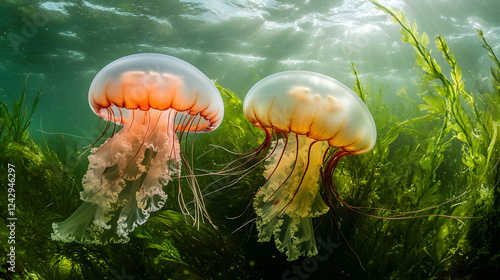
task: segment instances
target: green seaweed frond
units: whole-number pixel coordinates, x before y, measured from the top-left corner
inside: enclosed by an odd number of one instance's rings
[[[476,29],[477,34],[479,35],[483,43],[482,46],[486,51],[486,52],[493,62],[494,62],[495,66],[490,66],[491,77],[491,81],[493,85],[495,93],[498,95],[500,94],[500,62],[494,52],[490,45],[489,45],[484,37],[483,31],[478,29],[477,31]]]
[[[26,137],[25,133],[27,129],[31,123],[31,119],[34,112],[39,101],[39,96],[40,92],[38,92],[36,96],[30,109],[26,106],[23,112],[23,107],[26,91],[27,81],[27,77],[19,100],[14,100],[14,104],[12,108],[12,112],[10,112],[8,106],[4,102],[0,101],[0,138],[3,144],[7,142],[14,142],[21,143],[23,140],[23,136]]]
[[[477,34],[479,35],[483,42],[483,43],[482,47],[486,49],[488,55],[495,64],[497,68],[500,68],[500,62],[497,58],[496,55],[490,45],[489,45],[484,37],[483,31],[478,29],[477,31],[476,29]]]
[[[355,83],[354,90],[362,100],[365,104],[367,96],[366,98],[365,90],[361,84],[360,80],[359,79],[358,73],[353,62],[351,62],[352,71],[351,73],[355,78]]]
[[[255,79],[256,77],[259,81],[261,79],[259,75],[255,70],[253,67],[249,66],[248,68],[252,73],[253,75],[254,73]]]

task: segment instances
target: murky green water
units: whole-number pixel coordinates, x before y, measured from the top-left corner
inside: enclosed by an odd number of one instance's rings
[[[310,70],[331,76],[349,85],[352,81],[349,64],[354,61],[362,75],[389,86],[390,92],[395,92],[405,85],[411,84],[415,77],[411,49],[400,41],[399,28],[367,1],[304,1],[293,3],[283,3],[278,1],[136,1],[132,3],[88,1],[62,2],[54,1],[2,1],[2,34],[1,55],[2,87],[13,93],[21,86],[26,75],[30,73],[30,87],[42,89],[47,97],[42,99],[39,111],[46,129],[73,132],[92,117],[86,103],[88,87],[95,74],[108,63],[125,55],[143,52],[156,52],[176,56],[194,65],[222,85],[233,90],[242,98],[257,79],[251,68],[262,78],[276,72],[287,70]],[[432,39],[435,35],[443,35],[462,62],[465,77],[481,82],[488,74],[489,59],[480,47],[481,43],[474,30],[478,28],[483,29],[492,46],[499,46],[499,22],[496,12],[499,4],[495,0],[485,1],[462,1],[458,4],[442,1],[437,4],[431,1],[388,1],[389,5],[401,8],[411,20],[417,19],[421,30],[426,31]]]

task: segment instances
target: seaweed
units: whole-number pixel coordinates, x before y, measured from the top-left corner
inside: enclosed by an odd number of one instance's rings
[[[228,279],[232,279],[238,276],[238,271],[242,270],[242,262],[243,258],[236,248],[219,232],[215,231],[209,226],[202,224],[199,229],[196,228],[187,223],[184,216],[180,213],[169,210],[165,210],[152,218],[150,222],[135,235],[143,240],[144,244],[144,248],[151,250],[151,253],[146,254],[151,260],[151,264],[159,275],[169,274],[173,279],[203,279],[210,278],[217,279],[221,278]],[[219,275],[223,270],[227,271],[225,275]]]
[[[483,43],[482,46],[486,51],[487,55],[490,57],[494,64],[494,66],[490,66],[490,71],[491,75],[490,79],[492,84],[493,89],[493,93],[492,94],[496,95],[500,95],[500,62],[496,56],[493,50],[484,37],[483,31],[478,29],[479,30],[475,30],[480,37]]]
[[[0,140],[2,143],[2,149],[5,149],[5,145],[10,142],[22,143],[28,139],[27,130],[31,122],[31,119],[39,100],[40,90],[37,94],[29,111],[27,107],[23,108],[28,77],[26,77],[22,92],[19,100],[14,99],[14,104],[10,113],[8,106],[4,102],[0,101]]]
[[[456,58],[444,38],[436,36],[436,47],[450,68],[450,72],[446,75],[432,54],[429,37],[424,33],[419,35],[416,22],[412,26],[401,12],[372,1],[377,7],[390,15],[393,20],[401,26],[402,41],[410,44],[413,48],[416,63],[420,70],[419,99],[413,100],[406,96],[406,88],[399,92],[400,99],[394,107],[410,108],[404,113],[391,113],[381,99],[383,89],[363,86],[353,65],[354,89],[367,104],[375,119],[379,138],[373,152],[362,156],[348,158],[338,166],[336,182],[341,195],[349,205],[357,205],[371,217],[350,214],[348,220],[341,219],[340,225],[347,240],[364,264],[368,273],[353,268],[353,253],[347,261],[339,257],[333,257],[346,270],[358,277],[377,279],[426,279],[481,276],[491,277],[498,268],[494,261],[499,255],[498,246],[491,244],[491,231],[498,232],[498,187],[499,176],[497,165],[500,155],[497,134],[500,118],[497,106],[500,102],[495,89],[496,83],[495,74],[492,73],[493,92],[473,93],[466,91],[460,68]],[[470,268],[484,260],[482,274]],[[495,56],[481,36],[488,54],[496,65]],[[478,247],[478,239],[490,242]],[[370,236],[360,240],[360,236]]]

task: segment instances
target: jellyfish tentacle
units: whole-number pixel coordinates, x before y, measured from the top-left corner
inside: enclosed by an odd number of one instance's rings
[[[117,128],[117,126],[116,122],[113,122],[113,130],[112,130],[110,138],[114,136],[116,132]],[[112,109],[108,109],[110,112],[111,110],[111,117],[115,118],[115,113]],[[120,111],[120,118],[122,118],[122,113],[120,109],[119,113]],[[109,127],[109,122],[108,125]]]
[[[189,160],[185,157],[188,153],[188,147],[187,143],[188,143],[189,132],[191,128],[192,123],[195,118],[193,115],[189,115],[189,117],[185,116],[179,121],[181,129],[179,138],[181,142],[186,143],[184,146],[184,153],[180,154],[181,159],[186,171],[188,174],[186,179],[187,183],[193,194],[194,208],[193,213],[194,211],[194,217],[190,214],[189,214],[193,220],[193,225],[195,225],[199,228],[200,215],[199,214],[199,207],[197,182],[195,178],[192,176],[193,172],[193,166],[194,162],[189,163]],[[185,140],[182,140],[183,136]],[[179,176],[179,181],[181,178]],[[194,141],[194,135],[193,138]],[[186,207],[187,210],[187,204]]]
[[[194,152],[194,140],[196,135],[197,129],[197,128],[200,124],[201,119],[199,113],[198,115],[196,115],[198,120],[195,127],[192,139],[191,148],[191,162],[192,164],[190,165],[188,160],[187,164],[191,170],[191,173],[189,173],[189,176],[191,176],[193,182],[196,187],[196,193],[193,191],[195,199],[195,207],[197,207],[201,210],[202,214],[201,218],[206,217],[207,219],[213,227],[217,229],[217,226],[213,223],[211,218],[206,209],[205,203],[204,200],[204,196],[202,195],[202,191],[195,177],[194,172],[194,158],[193,160]]]
[[[330,157],[328,162],[322,171],[322,175],[321,176],[325,194],[330,204],[332,205],[336,204],[335,200],[343,205],[341,209],[342,211],[348,218],[355,227],[354,223],[346,211],[345,208],[358,214],[372,218],[388,220],[410,219],[414,219],[433,216],[451,218],[461,222],[460,219],[470,219],[475,217],[459,217],[450,215],[436,214],[416,215],[408,216],[414,214],[419,213],[439,207],[459,198],[458,197],[446,202],[426,208],[414,211],[402,212],[381,208],[361,207],[353,206],[342,199],[335,188],[333,182],[333,175],[338,162],[342,157],[353,154],[350,152],[340,149]],[[381,216],[369,214],[361,211],[363,208],[375,210],[378,210],[395,213],[398,215],[386,216]],[[461,194],[465,196],[465,193]]]
[[[311,147],[319,141],[313,141],[309,146],[308,152],[307,155],[307,159],[303,173],[294,193],[287,203],[280,212],[285,212],[286,210],[290,205],[297,194],[303,182],[309,168],[310,160]],[[297,140],[297,144],[299,141],[298,136],[296,134]],[[298,153],[299,148],[297,146],[297,155]],[[295,163],[294,166],[295,168]]]
[[[276,200],[272,203],[274,208],[281,200],[280,196],[275,198],[276,194],[287,182],[293,173],[297,164],[299,157],[299,141],[297,133],[296,136],[296,142],[295,155],[295,159],[292,163],[291,169],[288,173],[288,175],[282,182],[275,190],[262,204],[266,203],[273,199]],[[302,182],[307,170],[309,162],[309,158],[308,157],[305,171],[301,175],[300,181],[293,195],[283,207],[276,213],[275,213],[270,221],[272,221],[277,218],[279,219],[286,210],[287,206],[292,202],[293,198],[296,194]],[[285,152],[286,148],[286,142],[283,149],[283,150],[276,166],[272,173],[276,170],[281,162],[282,157]],[[271,178],[272,174],[268,177],[268,181]],[[283,198],[286,199],[288,198]]]
[[[273,192],[264,196],[262,201],[259,205],[255,206],[256,210],[262,208],[272,200],[274,200],[272,204],[274,208],[281,199],[277,193],[279,192],[281,188],[285,185],[295,169],[296,164],[298,160],[299,153],[298,152],[299,143],[297,142],[296,148],[291,150],[295,153],[295,157],[292,161],[291,165],[291,169],[288,173],[281,165],[280,171],[285,174],[289,174],[285,178],[281,179],[281,183],[277,186],[272,188]],[[271,152],[271,155],[276,158],[277,157],[277,163],[274,167],[270,166],[266,173],[271,173],[267,176],[266,182],[259,189],[257,193],[265,194],[260,191],[269,184],[274,184],[274,181],[279,181],[274,177],[272,176],[278,168],[282,162],[283,156],[287,151],[286,148],[288,144],[288,137],[286,142],[280,142],[279,139],[274,142],[274,146],[275,146]],[[283,207],[278,213],[274,213],[270,216],[264,216],[260,218],[264,219],[272,218],[268,221],[272,222],[283,210]],[[275,150],[280,146],[279,158],[274,154]],[[273,182],[269,182],[272,178]]]
[[[276,129],[273,129],[273,130],[277,135],[275,142],[275,146],[271,152],[269,153],[271,154],[275,151],[278,145],[278,142],[283,139],[279,137],[281,135],[286,139],[282,142],[284,142],[284,146],[280,155],[278,162],[280,162],[285,152],[286,148],[286,147],[288,144],[288,134]],[[276,166],[271,173],[267,176],[265,184],[266,183],[268,182],[273,175],[277,169],[278,165],[276,165]],[[292,172],[289,174],[293,173],[293,169]],[[285,179],[285,180],[286,181],[288,178]]]
[[[182,155],[181,157],[181,148],[179,144],[179,150],[177,154],[175,151],[175,147],[172,147],[171,152],[172,153],[173,151],[174,155],[174,162],[175,160],[177,167],[178,165],[177,172],[177,182],[178,192],[177,196],[178,204],[182,214],[185,215],[191,215],[187,206],[184,200],[184,197],[182,191],[182,187],[180,179],[181,177]],[[175,132],[179,131],[178,130],[178,126],[176,123],[176,121],[178,113],[179,112],[175,111],[172,118],[169,118],[169,122],[175,127]],[[178,138],[178,139],[182,139],[182,132],[181,130],[181,134]],[[181,121],[185,116],[181,115]],[[171,112],[170,110],[169,114],[169,116]]]
[[[191,120],[192,120],[193,116],[189,115],[184,115],[184,113],[176,123],[175,121],[176,131],[180,131],[178,139],[183,143],[183,138],[186,137],[185,143],[187,140],[188,135],[189,131],[186,128]],[[181,181],[182,176],[179,170],[178,174],[178,187],[179,191],[178,196],[178,200],[181,211],[184,215],[191,216],[196,224],[197,218],[197,213],[196,209],[193,217],[184,199],[184,196],[182,192]],[[185,165],[188,173],[192,171],[188,165],[186,165],[187,161],[185,158],[183,153],[179,153],[178,164]],[[192,190],[191,182],[188,178],[187,182]],[[174,122],[177,117],[177,112],[174,118]],[[179,147],[180,149],[183,147]],[[195,194],[192,195],[196,196]]]
[[[187,177],[187,181],[193,194],[194,210],[194,216],[193,221],[195,226],[196,224],[199,228],[199,221],[205,217],[214,227],[216,227],[213,223],[206,209],[201,190],[199,185],[194,175],[194,163],[193,159],[194,149],[194,141],[196,134],[197,128],[200,124],[201,119],[199,114],[190,116],[187,120],[184,120],[182,125],[183,129],[180,138],[185,137],[184,143],[188,143],[189,131],[193,131],[192,127],[194,126],[194,133],[192,139],[191,149],[190,154],[188,151],[189,145],[186,144],[184,148],[184,152],[181,156],[182,160],[185,164],[188,173]],[[186,159],[187,154],[191,156],[191,164],[187,157]]]
[[[288,144],[288,135],[278,130],[273,130],[276,135],[276,139],[274,142],[274,146],[267,157],[265,159],[269,158],[275,152],[278,147],[280,143],[283,143],[283,147],[281,150],[280,155],[277,161],[280,162],[284,155]],[[266,176],[266,182],[265,180],[264,185],[259,188],[258,191],[270,180],[275,172],[278,168],[279,163],[278,165],[274,166],[276,167]],[[293,165],[292,169],[288,176],[283,180],[282,185],[286,182],[293,172],[293,171],[295,167],[296,158]],[[265,203],[274,196],[279,187],[268,197],[267,201],[262,202]],[[279,142],[283,139],[279,137],[281,136],[282,134],[285,139],[283,142]]]
[[[348,152],[341,149],[338,149],[328,156],[328,160],[324,167],[321,171],[321,179],[325,194],[330,205],[335,205],[333,198],[335,199],[348,209],[359,213],[359,211],[353,210],[351,206],[344,201],[340,196],[336,190],[333,183],[333,174],[337,165],[339,160],[343,157],[352,154]],[[343,207],[341,209],[342,211],[352,224],[356,227],[354,222]],[[335,207],[331,208],[336,212]]]
[[[334,198],[348,209],[358,213],[362,213],[354,209],[346,202],[342,199],[336,190],[333,183],[333,176],[334,172],[339,160],[343,157],[351,154],[352,153],[339,149],[328,159],[328,161],[324,168],[321,172],[321,177],[323,186],[328,200],[331,205],[335,205],[333,198]],[[342,211],[350,218],[342,207]]]
[[[110,126],[110,122],[108,121],[106,122],[106,126],[105,128],[99,137],[85,149],[85,151],[79,155],[77,159],[79,160],[83,155],[87,153],[87,151],[91,150],[94,146],[97,143],[102,139],[107,132]]]
[[[333,174],[337,165],[339,160],[343,157],[351,154],[352,153],[339,149],[329,156],[329,159],[326,155],[329,151],[325,152],[325,158],[328,158],[327,164],[325,166],[321,171],[321,178],[324,189],[325,194],[330,205],[334,205],[333,197],[348,209],[353,211],[357,213],[362,213],[354,209],[342,199],[334,187],[333,182]],[[361,268],[365,271],[365,269],[358,255],[352,247],[345,236],[343,232],[339,229],[339,232],[349,248],[356,258]],[[332,211],[334,211],[333,219],[335,220],[335,225],[339,227],[337,217],[337,211],[335,207],[331,207]],[[354,226],[356,229],[356,226],[354,222],[343,207],[340,208],[344,214]]]
[[[234,160],[226,164],[226,166],[217,172],[211,173],[208,175],[224,175],[237,169],[249,163],[258,157],[271,146],[273,136],[269,129],[262,126],[258,126],[263,130],[265,134],[264,142],[252,151],[245,153]],[[243,173],[248,170],[252,169],[262,162],[266,160],[268,156],[266,158],[241,171],[239,173]],[[246,158],[247,157],[251,157],[244,162],[234,167],[228,169],[228,167],[237,162]]]
[[[307,155],[307,159],[303,173],[302,172],[300,180],[295,190],[295,191],[292,196],[281,210],[277,213],[276,212],[276,217],[282,216],[293,201],[293,200],[299,191],[300,188],[303,182],[309,168],[310,160],[310,153],[311,147],[318,141],[313,141],[309,146],[308,152]],[[298,160],[299,142],[298,135],[296,135],[297,143],[296,157],[296,161],[294,162],[292,170],[291,170],[289,175],[283,183],[278,189],[286,182],[293,172],[294,169],[296,164],[297,158]],[[274,202],[275,206],[278,203]]]
[[[279,143],[281,139],[280,136],[286,139],[284,142],[285,148],[288,143],[288,135],[284,132],[277,129],[272,129],[271,132],[265,127],[260,127],[265,131],[266,137],[265,141],[256,149],[252,150],[256,153],[253,154],[251,159],[236,167],[237,168],[244,165],[249,162],[260,154],[266,150],[274,143],[275,143],[274,147],[267,154],[264,158],[253,164],[249,167],[239,172],[244,174],[231,183],[223,189],[233,185],[247,175],[257,166],[261,163],[265,161],[273,155],[278,146],[276,143]],[[244,214],[250,207],[253,203],[253,200],[250,200],[244,210],[238,215],[233,217],[229,217],[229,219],[236,219],[244,215]],[[277,168],[277,167],[268,175],[264,184],[260,187],[257,192],[265,186],[267,182],[271,179],[272,175]],[[217,172],[216,174],[224,174],[234,169],[230,169]],[[284,148],[280,154],[280,160],[284,153],[285,149]],[[258,208],[268,201],[263,201],[257,208]],[[276,140],[273,140],[276,135]],[[272,194],[269,198],[272,198]],[[208,195],[212,193],[206,194]]]
[[[71,235],[67,238],[86,243],[124,242],[128,241],[128,233],[144,222],[152,211],[159,209],[167,198],[161,187],[169,180],[170,171],[164,171],[158,163],[158,157],[162,157],[168,161],[169,156],[161,156],[162,153],[171,153],[163,148],[151,146],[148,140],[155,133],[162,133],[160,129],[156,129],[158,119],[162,117],[161,112],[153,114],[141,112],[141,121],[127,123],[133,128],[126,127],[112,138],[107,140],[103,145],[107,145],[108,149],[98,149],[89,158],[92,166],[84,177],[84,183],[86,187],[81,194],[82,199],[87,202],[82,206],[86,213],[94,208],[94,226],[87,226],[94,235],[76,234]],[[141,141],[132,141],[125,135],[132,130],[143,135]],[[63,233],[63,224],[54,227],[56,236]],[[113,154],[109,151],[120,149],[121,146],[121,153]],[[72,215],[67,221],[69,222],[77,218]],[[109,159],[100,162],[96,160],[98,156],[102,159]],[[91,208],[88,203],[98,205]],[[174,133],[167,130],[166,134]],[[127,154],[127,150],[133,152]],[[122,204],[117,202],[124,200]],[[95,226],[102,229],[97,230]],[[127,171],[127,176],[123,173]]]
[[[273,235],[278,249],[286,254],[289,260],[293,260],[302,255],[312,256],[317,253],[316,242],[314,238],[314,229],[312,225],[312,218],[326,213],[328,209],[321,197],[317,188],[311,188],[311,185],[317,184],[319,179],[319,169],[322,165],[321,156],[326,147],[320,142],[309,139],[301,135],[296,135],[285,151],[285,155],[277,163],[276,161],[279,157],[279,151],[270,158],[266,165],[269,173],[278,165],[278,170],[255,196],[254,207],[259,218],[256,223],[259,233],[259,242],[269,241]],[[284,144],[280,144],[280,149],[284,149]]]

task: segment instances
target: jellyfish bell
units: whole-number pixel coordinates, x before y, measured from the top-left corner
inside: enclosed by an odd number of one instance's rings
[[[277,248],[288,256],[288,260],[293,260],[303,255],[312,256],[318,254],[312,222],[312,218],[325,214],[329,209],[320,194],[320,183],[324,187],[327,198],[330,204],[339,197],[333,187],[332,176],[339,159],[347,155],[358,155],[372,151],[376,141],[376,126],[368,109],[361,99],[350,89],[333,78],[317,73],[305,71],[285,71],[266,77],[252,87],[244,100],[243,109],[248,120],[265,131],[266,141],[254,152],[258,154],[270,150],[266,157],[264,174],[267,180],[255,196],[253,205],[258,217],[256,224],[259,231],[259,241],[268,242],[273,235]]]
[[[184,202],[179,182],[179,204],[184,213],[191,215],[196,223],[205,217],[210,221],[200,191],[193,174],[193,167],[181,149],[181,142],[186,140],[189,133],[207,132],[216,129],[222,120],[224,113],[222,97],[213,83],[199,70],[187,62],[171,56],[159,54],[136,54],[121,58],[109,64],[98,73],[92,82],[89,91],[89,103],[95,114],[108,121],[108,128],[112,122],[123,127],[98,148],[93,148],[89,157],[89,168],[82,180],[83,188],[79,197],[85,202],[67,220],[53,225],[52,239],[68,242],[73,241],[89,243],[127,242],[129,233],[147,220],[151,212],[161,209],[168,197],[162,189],[171,181],[173,176],[180,178],[181,166],[187,174],[187,180],[193,194],[194,210],[190,211]]]

